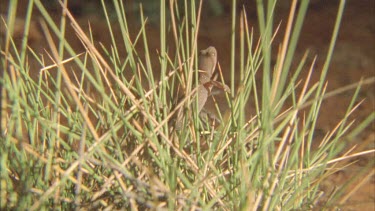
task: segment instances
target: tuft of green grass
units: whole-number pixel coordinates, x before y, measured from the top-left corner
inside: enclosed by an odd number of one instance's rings
[[[323,205],[321,201],[323,193],[320,187],[323,180],[342,167],[340,161],[374,152],[374,150],[344,153],[345,148],[340,140],[356,136],[374,121],[374,113],[350,133],[352,122],[349,117],[360,103],[356,103],[361,85],[373,83],[375,79],[368,79],[334,92],[326,93],[326,76],[338,33],[345,2],[340,1],[328,53],[322,70],[315,70],[315,59],[308,65],[306,53],[294,70],[292,66],[295,50],[308,6],[308,1],[292,2],[284,34],[278,34],[273,26],[276,1],[257,1],[260,37],[256,39],[247,22],[246,11],[238,11],[233,0],[232,16],[230,94],[226,94],[229,111],[222,115],[222,124],[212,127],[211,120],[200,118],[197,108],[196,88],[197,68],[198,36],[202,10],[202,1],[160,1],[160,46],[156,54],[149,46],[147,26],[148,20],[144,15],[141,4],[139,14],[141,22],[134,37],[129,25],[125,2],[114,0],[110,16],[105,0],[101,1],[110,39],[110,46],[96,43],[91,29],[84,31],[67,9],[67,1],[61,2],[62,14],[57,24],[39,0],[29,1],[21,48],[12,37],[14,23],[17,16],[17,1],[10,1],[7,17],[3,19],[8,31],[1,47],[2,74],[1,79],[1,132],[0,155],[1,209],[84,209],[127,209],[212,210],[304,210],[320,206],[324,208],[342,204],[352,194],[336,193]],[[317,149],[312,147],[323,99],[333,94],[355,88],[355,92],[345,115],[330,132],[326,134]],[[28,46],[27,38],[34,8],[41,14],[40,22],[48,48],[41,56]],[[68,25],[72,27],[84,50],[76,51],[66,38]],[[171,123],[179,108],[184,112],[184,127],[176,131]],[[277,52],[276,66],[270,65],[275,36],[284,36]],[[320,80],[313,85],[309,78],[313,72],[320,72]],[[251,118],[245,115],[248,105],[256,108]],[[370,175],[373,163],[367,166],[360,175]],[[184,93],[185,98],[177,104],[178,92]],[[261,84],[254,79],[257,74],[262,74]],[[240,61],[240,69],[236,73],[234,63]],[[299,74],[307,70],[307,77],[302,79]],[[116,36],[113,29],[119,29],[121,36]],[[240,42],[239,53],[235,49],[236,42]],[[240,23],[235,22],[240,12]]]

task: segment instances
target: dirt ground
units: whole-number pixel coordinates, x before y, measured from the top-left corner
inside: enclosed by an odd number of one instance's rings
[[[344,14],[339,36],[334,55],[327,78],[329,91],[357,82],[362,78],[366,79],[375,76],[375,5],[373,0],[348,0]],[[317,81],[319,77],[319,72],[324,61],[333,28],[338,5],[338,1],[313,1],[304,24],[296,55],[296,63],[307,49],[311,52],[309,59],[311,62],[314,55],[318,55],[316,70],[313,80]],[[230,47],[230,34],[231,18],[229,5],[224,5],[222,14],[216,15],[204,8],[200,31],[199,42],[200,49],[212,45],[218,49],[218,60],[223,70],[229,70],[230,64],[230,57],[226,53]],[[359,178],[355,178],[351,189],[359,185],[359,189],[341,206],[341,210],[375,210],[375,170],[369,175],[364,175]],[[318,124],[322,137],[336,125],[345,113],[354,90],[352,90],[329,98],[323,103]],[[78,3],[75,9],[78,21],[87,27],[87,18],[91,21],[95,39],[109,45],[108,34],[101,33],[107,29],[104,18],[95,12],[95,3],[88,9]],[[349,167],[339,171],[325,182],[326,193],[333,191],[347,181],[352,179],[354,175],[375,158],[374,153],[363,157],[351,159],[347,163],[357,161]],[[359,97],[365,100],[354,113],[351,119],[355,119],[354,127],[375,110],[375,86],[373,84],[362,87]],[[366,130],[352,140],[346,140],[348,149],[354,145],[358,147],[355,151],[375,149],[375,126],[373,122]],[[155,52],[159,47],[158,24],[151,21],[148,27],[148,36],[151,49]],[[43,51],[44,45],[41,33],[36,26],[31,38],[31,46]],[[256,11],[251,5],[247,5],[248,19],[250,26],[254,26],[255,35],[259,34],[256,26],[257,22]],[[286,26],[288,8],[286,6],[279,8],[276,20],[282,20],[281,28]],[[73,44],[75,43],[77,48],[81,46],[73,33],[67,33]],[[136,21],[136,15],[129,13],[131,20]],[[276,39],[275,44],[279,44],[282,33]],[[7,11],[2,2],[1,12]],[[228,71],[223,74],[229,79]]]

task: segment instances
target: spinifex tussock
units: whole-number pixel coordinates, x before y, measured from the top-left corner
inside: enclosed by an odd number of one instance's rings
[[[284,34],[277,33],[281,24],[273,31],[274,1],[268,1],[267,9],[259,2],[258,7],[260,39],[255,39],[247,21],[246,13],[242,10],[238,31],[236,27],[236,1],[232,3],[231,53],[217,50],[217,54],[228,54],[230,61],[229,88],[225,82],[220,62],[206,60],[201,55],[211,55],[213,47],[197,45],[202,9],[202,0],[197,7],[194,1],[160,1],[160,45],[156,52],[150,48],[147,26],[141,6],[139,28],[134,35],[123,1],[115,1],[109,6],[102,0],[102,6],[108,30],[109,44],[97,43],[92,29],[85,30],[66,8],[67,1],[61,3],[62,15],[56,23],[39,0],[30,1],[26,13],[24,37],[26,37],[32,18],[33,8],[41,13],[40,26],[46,43],[44,52],[37,52],[28,46],[26,38],[20,46],[15,44],[12,35],[12,25],[16,17],[17,2],[11,0],[5,25],[9,28],[2,46],[2,68],[1,159],[1,209],[15,208],[37,210],[45,208],[72,209],[152,209],[165,208],[171,210],[185,209],[204,210],[214,209],[227,210],[272,210],[311,209],[318,206],[332,206],[345,201],[348,195],[332,195],[337,201],[323,201],[320,185],[325,178],[344,166],[337,165],[344,160],[370,153],[375,150],[357,152],[345,151],[340,143],[352,124],[349,117],[359,104],[355,100],[362,85],[374,83],[374,79],[368,79],[338,91],[356,90],[343,119],[319,141],[315,138],[318,119],[323,99],[337,92],[326,93],[325,78],[337,35],[344,4],[340,3],[337,18],[325,64],[320,71],[315,68],[315,59],[308,65],[306,53],[294,68],[292,64],[295,49],[309,1],[292,2]],[[282,37],[274,68],[272,64],[272,47],[278,44],[274,41],[277,36]],[[73,30],[75,39],[80,41],[80,47],[72,46],[66,37],[68,29]],[[372,115],[353,132],[357,133],[373,121]],[[321,74],[317,83],[311,80],[311,74]],[[179,130],[171,123],[177,115]],[[301,77],[299,73],[307,71],[307,77]],[[221,96],[214,94],[215,89],[221,92]],[[234,48],[239,41],[239,52]],[[262,81],[255,80],[260,73]],[[215,63],[206,68],[205,63]],[[182,99],[177,93],[183,93]]]

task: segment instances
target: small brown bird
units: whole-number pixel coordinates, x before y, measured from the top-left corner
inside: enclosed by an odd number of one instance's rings
[[[216,67],[217,59],[217,52],[215,47],[211,46],[204,50],[201,50],[200,53],[198,60],[199,82],[197,94],[198,94],[198,112],[200,112],[205,104],[212,88],[211,79],[213,74]]]
[[[216,68],[217,60],[217,52],[215,47],[211,46],[204,50],[201,50],[198,59],[198,70],[199,72],[197,93],[198,101],[198,112],[200,113],[205,105],[207,100],[210,95],[211,90],[213,86],[215,86],[223,90],[228,92],[229,90],[228,86],[216,81],[213,81],[212,78],[214,72]],[[175,129],[179,130],[182,126],[183,119],[182,110],[178,112],[176,120]]]

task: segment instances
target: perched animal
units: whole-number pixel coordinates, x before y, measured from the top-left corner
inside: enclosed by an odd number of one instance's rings
[[[212,80],[213,74],[216,68],[217,60],[217,51],[215,47],[211,46],[206,49],[200,51],[198,59],[198,70],[199,74],[198,79],[197,95],[198,99],[198,106],[197,111],[200,113],[205,105],[207,100],[210,95],[211,90],[213,86],[215,86],[225,91],[229,91],[229,87],[219,82]],[[175,126],[177,130],[181,129],[183,120],[182,109],[177,112],[177,116]]]

